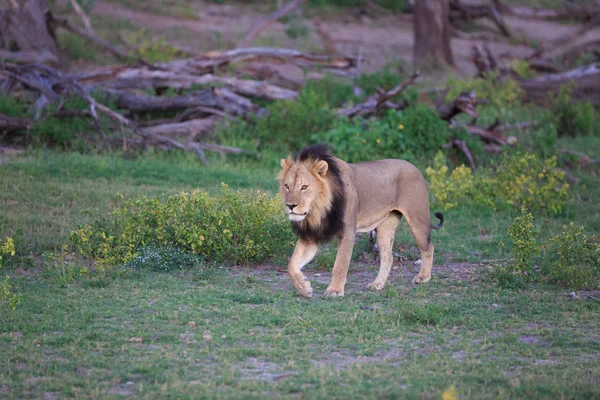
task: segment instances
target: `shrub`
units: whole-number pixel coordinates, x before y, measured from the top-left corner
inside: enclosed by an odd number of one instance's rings
[[[9,282],[9,277],[5,276],[4,280],[0,282],[0,305],[4,303],[8,304],[10,308],[15,309],[21,300],[21,294],[15,294],[13,291],[13,286]],[[0,248],[0,269],[2,269],[5,257],[11,257],[15,255],[15,247],[12,238],[9,237],[5,239],[5,241]]]
[[[204,192],[183,193],[169,197],[163,202],[156,198],[150,199],[143,197],[135,201],[122,199],[122,205],[105,218],[99,218],[91,224],[84,225],[71,234],[73,246],[79,254],[96,259],[101,267],[127,262],[135,258],[142,249],[149,246],[166,246],[198,254],[208,261],[246,264],[258,262],[288,252],[293,242],[293,235],[282,213],[280,201],[259,191],[231,190],[223,183],[218,194],[213,197]]]
[[[588,237],[584,232],[584,227],[576,227],[572,221],[568,226],[563,226],[561,234],[552,237],[542,246],[543,257],[542,272],[549,282],[574,289],[591,288],[598,285],[598,279],[600,275],[600,245],[596,237]]]
[[[433,167],[426,168],[425,173],[429,181],[429,188],[432,195],[432,204],[447,210],[455,207],[461,204],[471,203],[488,205],[493,207],[494,205],[490,191],[486,184],[490,181],[474,174],[470,168],[464,165],[460,165],[450,173],[443,153],[440,151],[435,155]]]
[[[459,166],[450,173],[443,156],[440,152],[434,161],[434,166],[426,169],[425,174],[429,181],[433,204],[444,209],[449,209],[464,204],[478,204],[494,208],[501,205],[506,204],[521,208],[536,209],[556,214],[561,212],[563,206],[570,196],[569,186],[565,181],[564,172],[556,170],[556,157],[552,157],[546,160],[541,160],[533,154],[527,154],[519,153],[511,155],[505,155],[495,170],[488,170],[481,168],[474,174],[464,165]]]
[[[505,154],[501,162],[496,168],[496,175],[494,181],[495,193],[502,201],[520,208],[544,210],[556,214],[560,213],[564,204],[569,197],[569,184],[565,182],[565,173],[557,169],[557,160],[555,156],[545,160],[541,160],[533,154],[522,153],[511,155]]]
[[[305,88],[318,94],[325,97],[327,104],[333,107],[336,107],[353,98],[353,89],[352,85],[335,77],[333,74],[328,74],[322,79],[311,79],[306,81]]]
[[[523,209],[520,216],[516,218],[509,228],[508,233],[513,243],[514,257],[508,262],[508,272],[521,276],[525,280],[531,280],[534,278],[533,263],[533,259],[539,252],[536,237],[539,231],[533,224],[533,215]]]
[[[405,77],[398,73],[397,69],[388,64],[383,68],[376,72],[368,74],[361,74],[355,81],[356,85],[363,89],[366,95],[371,95],[375,93],[377,88],[380,88],[384,90],[389,90],[400,84]]]
[[[353,120],[346,118],[340,118],[335,122],[334,127],[323,135],[316,135],[312,136],[312,141],[322,141],[329,144],[337,156],[351,162],[356,162],[387,158],[404,158],[409,159],[430,157],[448,141],[453,133],[445,122],[441,120],[431,108],[424,104],[417,104],[399,112],[391,109],[384,118],[365,120],[358,118]]]
[[[597,135],[600,133],[600,116],[589,101],[574,100],[571,96],[572,91],[570,86],[562,86],[557,96],[550,99],[552,115],[559,136]]]
[[[263,146],[267,146],[275,151],[292,152],[300,149],[308,144],[312,135],[329,129],[333,120],[334,115],[329,106],[325,96],[311,89],[303,89],[296,100],[275,102],[268,107],[268,116],[257,119],[254,131],[246,134],[252,134],[261,141]]]

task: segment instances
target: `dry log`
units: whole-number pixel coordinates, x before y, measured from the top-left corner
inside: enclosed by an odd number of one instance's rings
[[[126,109],[133,112],[144,112],[173,111],[191,108],[208,107],[216,109],[232,115],[245,117],[251,113],[261,114],[264,111],[244,97],[239,96],[225,88],[211,88],[179,96],[165,97],[161,97],[117,91],[105,91],[114,100],[117,107],[122,109]]]
[[[23,51],[16,51],[0,50],[0,59],[12,61],[20,63],[42,63],[53,64],[58,62],[58,58],[52,52],[47,49],[40,49],[42,50],[33,51],[29,50]]]
[[[570,5],[565,8],[557,9],[542,8],[522,6],[508,6],[504,4],[499,0],[493,0],[500,13],[522,19],[555,20],[572,20],[587,21],[592,18],[597,11],[597,6],[590,5],[588,6],[579,6],[577,7]]]
[[[391,90],[386,92],[380,90],[377,95],[370,96],[365,102],[337,110],[337,114],[351,118],[358,116],[366,117],[375,114],[383,108],[394,109],[402,109],[406,107],[407,103],[397,104],[393,103],[389,100],[403,91],[417,79],[421,72],[417,71],[413,75]]]
[[[244,37],[239,43],[237,47],[247,47],[259,33],[263,30],[269,25],[273,23],[278,19],[286,15],[294,10],[303,4],[306,0],[293,0],[286,4],[255,23],[250,29]]]
[[[449,18],[454,23],[462,21],[466,22],[474,19],[483,18],[488,18],[495,24],[504,36],[511,37],[512,35],[505,22],[504,21],[500,12],[495,4],[486,4],[482,5],[470,4],[464,4],[459,1],[461,0],[450,0],[450,9]]]
[[[33,120],[28,118],[12,117],[2,114],[0,114],[0,133],[4,134],[9,133],[25,131],[29,130],[33,124]]]
[[[470,134],[478,136],[486,143],[494,144],[503,146],[504,145],[511,145],[516,143],[517,139],[513,136],[506,137],[503,133],[496,131],[492,131],[485,128],[473,125],[464,125],[465,130]]]
[[[162,136],[179,139],[183,139],[187,142],[192,142],[198,139],[204,138],[213,132],[216,120],[212,118],[208,118],[204,119],[194,119],[189,121],[168,123],[152,126],[150,127],[138,128],[139,133],[154,136],[160,135]]]
[[[438,112],[443,120],[450,121],[453,117],[462,112],[465,113],[473,118],[478,118],[478,113],[476,109],[477,103],[476,92],[463,91],[457,98],[451,102],[443,105],[437,109]]]
[[[235,92],[244,95],[263,98],[272,100],[293,99],[298,96],[298,92],[293,90],[283,88],[260,81],[246,80],[233,77],[218,76],[207,74],[200,76],[171,71],[151,69],[146,66],[126,68],[119,67],[106,69],[101,72],[95,71],[90,74],[74,76],[80,83],[101,83],[103,87],[116,90],[130,89],[168,88],[179,89],[190,89],[196,85],[225,85]]]
[[[583,25],[578,29],[573,31],[569,34],[565,35],[560,38],[541,46],[525,59],[528,60],[539,58],[542,54],[557,48],[564,46],[587,33],[590,30],[596,27],[600,22],[600,10],[595,16],[590,19]]]
[[[562,85],[573,85],[572,97],[579,99],[585,99],[590,101],[595,104],[600,104],[600,63],[593,63],[593,64],[568,71],[554,74],[548,74],[531,79],[522,79],[517,81],[526,94],[526,100],[532,101],[543,105],[547,103],[548,99],[548,93],[558,93]]]

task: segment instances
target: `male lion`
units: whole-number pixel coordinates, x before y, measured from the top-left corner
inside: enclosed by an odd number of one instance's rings
[[[436,226],[431,225],[427,186],[424,177],[416,167],[407,161],[390,159],[354,164],[350,164],[332,156],[325,145],[312,145],[301,150],[295,158],[281,159],[282,169],[278,175],[280,183],[280,194],[287,214],[298,237],[297,243],[288,265],[288,270],[294,286],[302,296],[312,297],[312,287],[300,270],[315,257],[319,244],[337,236],[339,240],[337,254],[333,268],[331,282],[324,296],[343,296],[347,273],[357,232],[366,232],[376,229],[380,260],[380,269],[376,279],[367,287],[378,290],[384,288],[393,260],[392,251],[395,232],[403,215],[406,219],[421,253],[422,265],[419,274],[413,279],[413,283],[424,283],[430,281],[434,249],[430,239],[431,228],[439,229],[444,221],[442,213],[434,213],[441,222]]]

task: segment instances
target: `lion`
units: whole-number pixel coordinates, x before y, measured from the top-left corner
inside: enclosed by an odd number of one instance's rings
[[[295,248],[288,264],[288,271],[295,289],[303,296],[312,297],[312,286],[300,270],[316,256],[318,245],[338,236],[338,248],[332,272],[331,282],[323,295],[330,297],[343,296],[356,233],[376,230],[376,238],[380,256],[380,269],[374,281],[367,286],[371,289],[380,290],[384,288],[393,262],[393,246],[395,231],[404,215],[420,251],[422,262],[420,272],[413,278],[412,283],[427,283],[431,278],[434,249],[430,239],[431,228],[438,229],[443,225],[444,217],[439,211],[434,214],[441,221],[435,226],[431,225],[427,184],[421,172],[412,164],[404,160],[390,159],[351,164],[333,156],[326,145],[312,145],[303,149],[294,157],[280,160],[282,169],[277,176],[280,183],[279,192],[287,215],[298,238]]]

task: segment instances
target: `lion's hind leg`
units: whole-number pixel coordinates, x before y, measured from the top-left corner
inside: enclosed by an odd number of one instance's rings
[[[431,278],[432,265],[433,263],[434,247],[430,240],[431,224],[429,216],[429,211],[427,208],[425,215],[425,211],[420,212],[412,215],[404,214],[420,251],[422,263],[419,274],[413,278],[412,283],[427,283]]]
[[[393,211],[377,228],[377,245],[379,250],[380,260],[380,268],[377,276],[375,280],[367,286],[370,289],[380,290],[384,287],[389,275],[389,273],[393,263],[393,244],[396,230],[400,222],[402,214]]]

